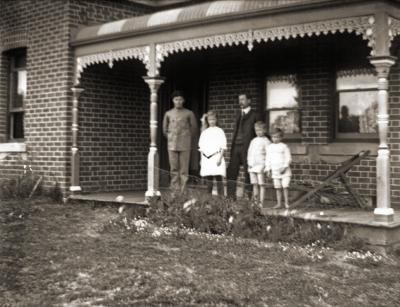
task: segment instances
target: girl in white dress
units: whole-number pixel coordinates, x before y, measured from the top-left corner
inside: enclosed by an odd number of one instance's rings
[[[291,155],[289,147],[285,144],[281,142],[283,138],[283,131],[277,128],[271,136],[272,138],[272,144],[268,145],[266,156],[266,166],[265,170],[267,173],[268,177],[272,177],[274,186],[276,190],[277,200],[277,205],[273,208],[280,208],[282,200],[282,191],[283,189],[284,200],[284,204],[285,208],[289,208],[289,192],[288,190],[292,173],[290,168],[291,160]]]
[[[209,127],[202,131],[199,141],[199,150],[201,154],[201,161],[200,176],[207,178],[207,190],[210,195],[212,192],[214,178],[217,182],[218,195],[224,196],[224,188],[222,178],[226,176],[226,167],[223,154],[227,147],[227,143],[225,134],[223,130],[217,126],[217,116],[215,111],[209,111],[205,114],[204,114],[201,120],[204,126]]]

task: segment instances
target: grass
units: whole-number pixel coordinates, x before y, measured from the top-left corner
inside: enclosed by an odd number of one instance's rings
[[[58,205],[45,200],[28,202],[0,202],[0,298],[1,306],[208,306],[384,306],[396,306],[400,300],[400,269],[398,256],[377,259],[361,252],[362,258],[352,252],[313,245],[294,245],[253,241],[228,237],[186,232],[167,234],[163,230],[148,227],[138,233],[127,218],[127,224],[116,208],[85,205]]]

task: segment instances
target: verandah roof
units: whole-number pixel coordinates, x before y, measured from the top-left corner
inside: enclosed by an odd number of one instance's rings
[[[166,10],[151,14],[83,28],[78,31],[71,41],[75,51],[76,65],[75,83],[79,80],[81,72],[87,67],[96,63],[107,63],[112,67],[114,61],[136,58],[143,62],[146,68],[148,77],[158,75],[163,60],[171,54],[177,52],[236,45],[247,45],[248,49],[252,50],[254,43],[316,35],[327,35],[328,33],[345,32],[361,35],[371,49],[371,55],[379,56],[389,54],[389,48],[394,37],[400,35],[400,11],[399,2],[394,0],[267,0],[238,0],[230,1],[220,0],[185,7]]]
[[[306,5],[329,2],[338,2],[330,0],[274,0],[270,1],[254,0],[219,0],[185,7],[166,10],[146,15],[135,17],[83,28],[77,33],[74,39],[75,42],[83,41],[87,41],[116,36],[123,34],[132,34],[148,30],[164,28],[169,26],[180,25],[198,21],[205,22],[228,16],[234,17],[239,14],[263,11],[271,11],[288,8],[299,8]]]

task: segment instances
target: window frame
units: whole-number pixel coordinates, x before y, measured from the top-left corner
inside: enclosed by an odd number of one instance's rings
[[[27,64],[26,66],[27,54],[26,49],[19,49],[11,51],[8,55],[9,62],[8,87],[8,102],[7,106],[8,132],[8,137],[9,141],[14,142],[25,142],[25,124],[24,120],[25,112],[25,100],[22,101],[22,107],[14,107],[15,98],[14,93],[16,87],[18,87],[17,81],[15,81],[15,74],[17,74],[21,71],[25,71],[27,75]],[[14,128],[15,118],[18,114],[22,116],[22,133],[23,137],[19,138],[15,137],[15,133]],[[24,65],[21,67],[17,67],[16,61],[20,57],[24,57]]]
[[[376,81],[376,86],[365,87],[359,88],[348,88],[339,90],[337,84],[338,77],[338,73],[344,71],[337,71],[335,77],[335,89],[334,122],[334,137],[335,141],[342,142],[353,142],[358,140],[370,142],[375,142],[379,140],[379,130],[375,133],[366,133],[356,132],[342,133],[338,131],[339,126],[340,114],[340,93],[348,93],[371,92],[375,92],[378,99],[378,81]],[[372,69],[367,71],[369,71],[371,75],[375,75]],[[362,76],[362,72],[357,74]]]
[[[294,110],[298,112],[298,122],[299,132],[295,133],[288,133],[284,131],[286,140],[291,142],[295,142],[301,140],[302,136],[302,116],[301,95],[301,91],[298,83],[297,74],[286,73],[288,74],[274,74],[266,77],[264,81],[265,87],[264,96],[265,94],[264,102],[265,100],[265,119],[267,127],[267,133],[269,134],[271,133],[270,128],[270,112],[277,111],[281,111]],[[293,107],[291,108],[287,107],[277,108],[268,108],[268,82],[273,80],[282,81],[287,81],[294,84],[297,91],[298,97],[298,103],[297,107]]]

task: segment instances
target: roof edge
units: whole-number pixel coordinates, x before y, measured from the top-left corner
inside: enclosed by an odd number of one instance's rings
[[[135,32],[123,32],[107,34],[97,37],[77,40],[73,38],[70,43],[72,47],[111,40],[144,35],[173,30],[206,24],[256,17],[264,15],[273,15],[283,13],[288,13],[296,11],[302,11],[310,9],[317,9],[322,7],[326,7],[328,8],[337,5],[350,5],[360,3],[373,2],[377,2],[376,0],[328,0],[330,1],[304,3],[274,8],[266,8],[243,12],[238,12],[214,16],[203,19],[196,19],[185,22],[175,23],[150,27],[134,31]],[[388,0],[378,0],[378,2],[384,3],[396,3],[396,1]],[[75,32],[79,32],[78,28]]]

